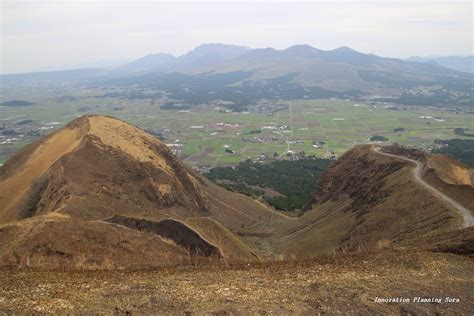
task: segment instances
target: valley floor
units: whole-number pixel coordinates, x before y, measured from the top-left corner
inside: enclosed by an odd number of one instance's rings
[[[304,261],[297,261],[234,265],[212,264],[145,271],[85,271],[77,272],[57,271],[53,272],[0,270],[0,313],[24,312],[57,313],[75,312],[124,313],[128,312],[161,313],[169,314],[178,312],[205,313],[289,313],[310,314],[321,313],[338,314],[367,313],[466,314],[474,309],[474,258],[459,255],[423,252],[388,251],[367,254],[362,253],[353,255],[344,254]],[[384,299],[395,298],[410,299],[411,303],[386,303],[376,302],[377,298]],[[440,299],[443,303],[412,303],[415,296],[424,300],[433,298]],[[447,297],[454,298],[453,302],[445,302]]]

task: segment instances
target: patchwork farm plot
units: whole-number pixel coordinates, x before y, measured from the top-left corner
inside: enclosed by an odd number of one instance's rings
[[[308,155],[323,157],[338,156],[356,144],[368,141],[371,136],[378,135],[383,136],[394,142],[411,146],[430,147],[436,139],[464,138],[453,134],[454,128],[463,128],[474,129],[474,113],[458,112],[428,107],[411,107],[395,108],[362,104],[341,100],[312,100],[274,101],[287,105],[283,110],[267,114],[254,111],[236,113],[222,110],[226,108],[209,105],[184,111],[160,109],[159,105],[149,100],[133,100],[113,98],[96,98],[88,92],[78,97],[65,100],[64,98],[38,98],[34,105],[21,107],[0,107],[0,126],[4,127],[13,126],[21,120],[32,120],[31,129],[42,129],[46,133],[53,131],[79,115],[86,114],[103,114],[115,116],[142,128],[160,132],[165,137],[163,141],[171,146],[187,164],[197,167],[209,167],[233,165],[250,158],[270,156],[303,151]],[[19,141],[0,143],[0,163],[2,163],[18,149],[36,139],[38,134],[24,134]],[[57,125],[46,125],[52,122],[61,122]]]

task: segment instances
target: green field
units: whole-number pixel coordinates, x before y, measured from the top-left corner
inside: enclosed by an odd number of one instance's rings
[[[55,120],[61,123],[58,128],[83,113],[105,114],[115,116],[143,128],[170,129],[166,143],[175,143],[179,138],[179,156],[192,166],[207,166],[211,167],[235,164],[245,159],[257,157],[263,153],[274,154],[284,154],[288,148],[293,152],[305,151],[307,155],[322,157],[338,156],[356,144],[366,142],[371,135],[383,135],[391,141],[412,146],[429,147],[437,139],[454,139],[453,128],[460,127],[474,129],[474,115],[463,112],[446,111],[441,109],[426,107],[404,107],[399,110],[363,105],[354,106],[354,102],[341,100],[295,100],[291,102],[291,108],[271,114],[247,113],[226,113],[212,106],[199,107],[187,112],[181,112],[174,110],[161,110],[158,104],[154,104],[148,100],[133,100],[113,98],[94,98],[95,92],[85,91],[78,99],[70,101],[58,100],[57,98],[36,96],[34,105],[22,107],[0,107],[0,126],[28,118],[34,120],[37,128]],[[35,139],[34,137],[27,137],[15,144],[0,144],[0,163],[4,162],[13,152]],[[278,126],[288,124],[287,130],[262,129],[263,126]],[[241,139],[256,137],[265,140],[259,143],[246,142]],[[321,148],[313,148],[313,141],[321,141],[325,143]],[[396,133],[392,130],[399,127],[404,128],[404,132]],[[261,129],[262,133],[248,134],[248,131]],[[224,145],[228,146],[235,153],[226,153]],[[431,116],[445,121],[438,121],[432,118],[420,118],[420,116]],[[124,107],[119,112],[112,109],[118,106]],[[288,101],[278,101],[287,105]],[[192,126],[202,126],[202,128],[192,128]],[[299,143],[286,143],[295,141]]]

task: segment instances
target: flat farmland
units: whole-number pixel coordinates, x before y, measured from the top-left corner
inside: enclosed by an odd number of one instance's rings
[[[391,141],[411,146],[430,147],[436,139],[464,138],[453,133],[455,127],[474,129],[474,114],[463,112],[457,112],[428,107],[406,107],[392,108],[362,104],[341,100],[293,100],[286,109],[268,114],[253,111],[236,113],[224,111],[222,107],[208,105],[183,111],[160,109],[159,105],[149,100],[133,100],[113,98],[97,98],[90,94],[86,94],[75,99],[66,101],[49,97],[38,97],[33,106],[17,107],[0,107],[0,126],[9,126],[20,120],[30,119],[34,122],[31,128],[44,128],[54,121],[58,125],[49,125],[49,132],[61,127],[69,121],[82,114],[102,114],[115,116],[142,128],[163,132],[166,144],[174,144],[178,154],[188,165],[198,167],[209,167],[234,165],[246,159],[258,157],[262,154],[271,155],[275,153],[284,154],[289,150],[295,152],[305,151],[306,154],[322,157],[338,156],[357,144],[367,142],[372,135],[383,135]],[[25,137],[16,142],[0,144],[0,163],[2,163],[18,149],[36,139],[35,137]],[[288,101],[280,100],[275,102],[289,105]],[[404,128],[402,132],[393,132],[397,128]]]

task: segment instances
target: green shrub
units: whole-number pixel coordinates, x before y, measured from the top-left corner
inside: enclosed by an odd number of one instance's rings
[[[253,163],[250,159],[240,163],[237,167],[220,167],[211,169],[206,176],[211,180],[231,190],[239,192],[253,197],[257,196],[264,197],[267,202],[279,210],[292,211],[297,209],[301,209],[310,198],[316,188],[319,178],[324,170],[329,166],[331,160],[314,158],[316,159],[308,159],[292,161],[284,160],[267,163]],[[256,186],[274,190],[282,195],[270,198],[265,196],[264,190],[255,189]]]

